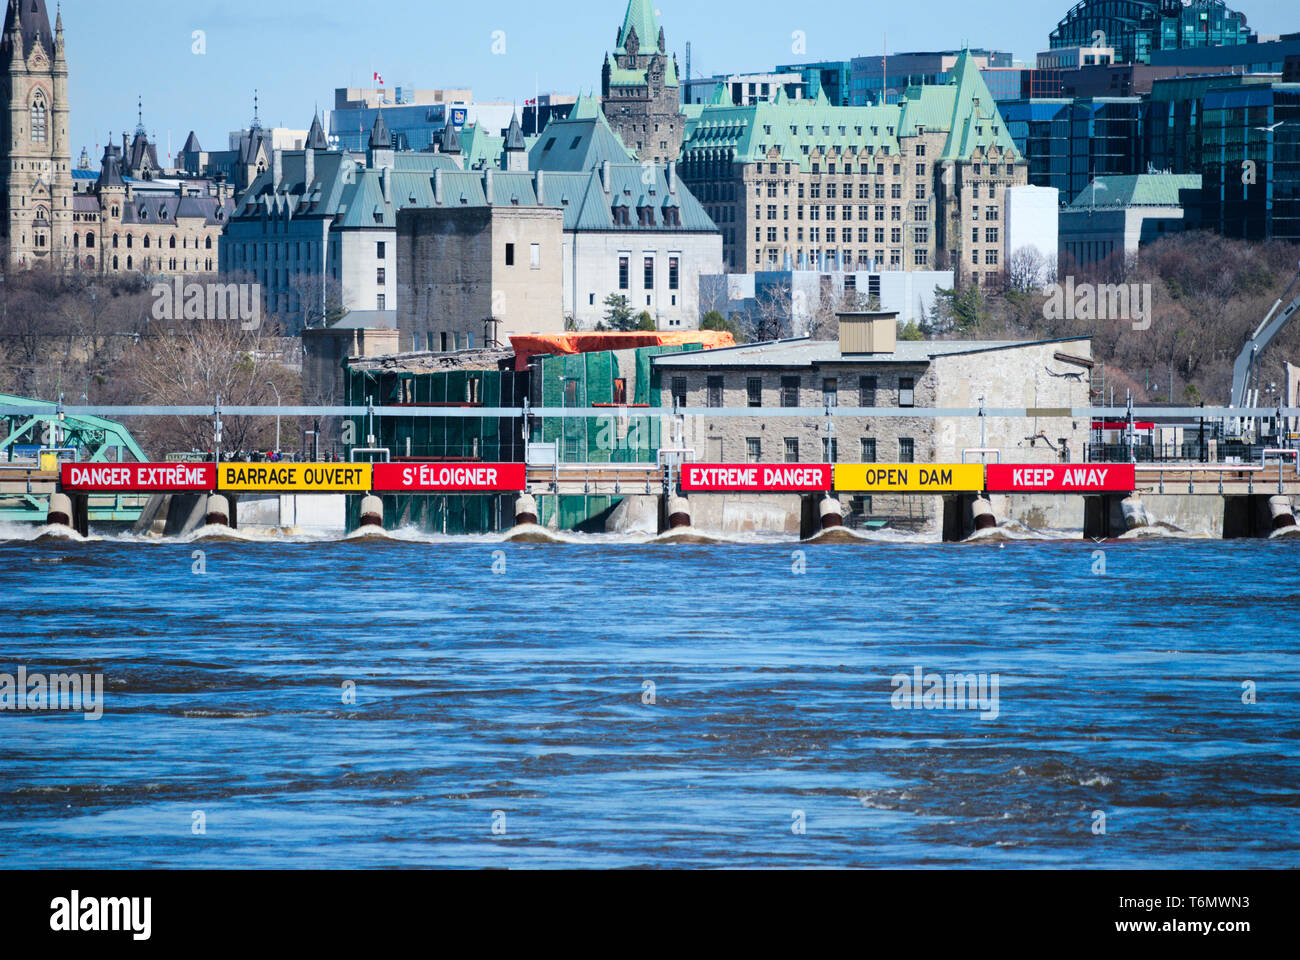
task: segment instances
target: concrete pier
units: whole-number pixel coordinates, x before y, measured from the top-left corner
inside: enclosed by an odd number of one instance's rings
[[[674,530],[691,526],[691,509],[689,501],[679,496],[669,497],[667,506],[668,528]]]
[[[208,497],[205,514],[205,524],[212,526],[231,526],[231,506],[229,500],[224,496],[215,494]]]
[[[363,498],[360,508],[360,527],[376,527],[382,529],[384,524],[384,512],[383,501],[379,497],[371,495]]]
[[[976,532],[993,529],[999,525],[990,502],[983,498],[976,498],[971,505],[973,525]]]
[[[1126,529],[1130,531],[1151,526],[1151,519],[1141,499],[1136,493],[1121,501],[1121,508]]]
[[[1275,531],[1297,526],[1290,498],[1285,496],[1274,496],[1269,499],[1269,507],[1271,518],[1272,530]]]
[[[843,510],[840,501],[827,495],[821,500],[819,505],[820,525],[822,530],[844,527]]]
[[[515,526],[537,525],[539,516],[536,500],[531,494],[524,492],[518,498],[515,505]]]

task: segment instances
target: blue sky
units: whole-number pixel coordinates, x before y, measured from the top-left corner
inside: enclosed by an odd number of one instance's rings
[[[65,0],[63,7],[71,71],[72,141],[74,160],[83,145],[94,153],[109,133],[135,128],[137,94],[144,94],[146,127],[176,151],[193,128],[206,149],[224,149],[227,134],[251,120],[253,88],[259,88],[264,124],[306,128],[315,104],[330,106],[335,87],[364,84],[378,70],[389,87],[401,83],[421,88],[471,87],[477,99],[523,99],[535,90],[567,92],[599,87],[599,66],[622,21],[627,0],[497,0],[487,3],[405,0],[342,3],[335,0],[193,0],[135,8],[101,0]],[[1020,59],[1032,59],[1071,2],[1004,0],[994,5],[944,0],[910,0],[906,3],[789,4],[788,0],[664,0],[657,4],[670,46],[684,70],[684,43],[691,41],[695,76],[732,70],[770,68],[776,63],[879,53],[886,32],[889,52],[975,46],[1009,49]],[[1229,5],[1244,11],[1257,31],[1274,34],[1300,31],[1296,0],[1240,0]],[[791,54],[793,32],[806,33],[807,56]],[[205,31],[206,55],[193,53],[195,30]],[[494,32],[505,31],[505,54],[492,54]]]

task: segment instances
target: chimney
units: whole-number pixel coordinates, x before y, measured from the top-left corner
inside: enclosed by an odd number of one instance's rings
[[[278,188],[283,179],[283,158],[281,149],[273,149],[273,185]]]
[[[606,160],[601,163],[601,179],[603,191],[607,196],[611,193],[612,165],[610,161]]]
[[[539,170],[535,172],[534,185],[535,193],[537,197],[537,201],[539,206],[545,205],[544,192],[544,171]]]
[[[313,148],[308,147],[305,151],[305,191],[310,193],[310,189],[315,179],[315,152]]]
[[[489,206],[494,205],[494,189],[493,170],[489,168],[485,170],[484,183],[484,192],[486,201]]]
[[[434,174],[433,180],[434,198],[435,205],[442,205],[443,201],[443,170],[437,169]]]
[[[380,170],[380,182],[383,199],[386,204],[392,204],[392,187],[391,168],[385,167]]]
[[[897,327],[898,313],[894,311],[875,312],[850,312],[838,314],[840,355],[875,355],[896,353],[897,344]]]
[[[676,183],[675,162],[669,161],[666,165],[666,174],[667,186],[669,194],[675,194],[677,185]]]

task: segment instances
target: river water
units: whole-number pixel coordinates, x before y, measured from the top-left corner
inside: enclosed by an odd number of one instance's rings
[[[642,544],[594,539],[562,544],[502,544],[485,539],[385,542],[177,543],[103,539],[88,543],[0,541],[0,671],[103,673],[103,719],[67,713],[0,711],[0,867],[28,867],[1292,867],[1300,850],[1300,657],[1297,653],[1300,541],[982,544]],[[929,710],[902,688],[918,672],[985,676],[985,710],[942,694]]]

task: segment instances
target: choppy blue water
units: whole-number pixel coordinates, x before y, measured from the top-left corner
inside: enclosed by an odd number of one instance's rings
[[[1294,867],[1300,847],[1300,658],[1297,654],[1300,542],[1108,544],[1105,575],[1095,575],[1094,544],[788,546],[462,543],[151,544],[106,541],[86,544],[0,542],[0,671],[103,671],[105,717],[0,712],[0,863],[4,867],[1019,867]],[[967,710],[895,710],[892,676],[924,672],[998,674],[1000,715],[991,721]],[[192,573],[198,548],[206,552],[206,575]],[[1255,683],[1257,703],[1242,703],[1245,682]]]

